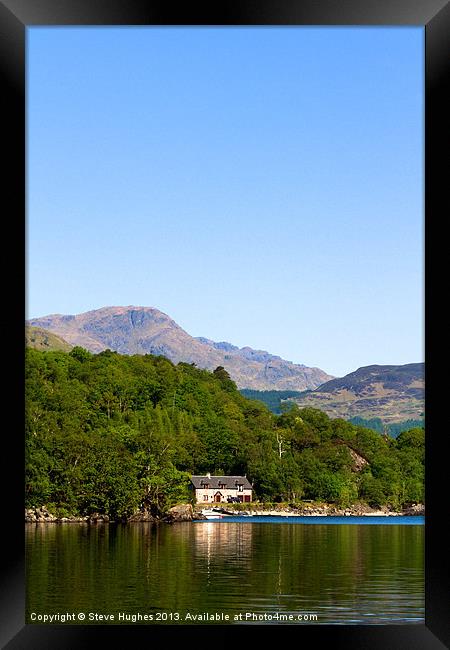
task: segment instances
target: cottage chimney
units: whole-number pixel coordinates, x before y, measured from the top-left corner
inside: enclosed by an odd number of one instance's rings
[[[207,478],[210,479],[211,479],[211,475],[209,471],[206,475]]]

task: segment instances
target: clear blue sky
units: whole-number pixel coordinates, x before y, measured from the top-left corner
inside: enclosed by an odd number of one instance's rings
[[[340,376],[368,364],[400,364],[423,361],[423,185],[424,30],[420,28],[272,28],[35,28],[27,28],[28,116],[27,316],[36,317],[52,313],[74,314],[108,305],[145,305],[163,310],[190,334],[257,348]]]

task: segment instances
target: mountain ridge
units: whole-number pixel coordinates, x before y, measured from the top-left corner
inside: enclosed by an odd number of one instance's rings
[[[42,328],[30,326],[27,325],[25,329],[25,345],[34,349],[49,351],[63,351],[67,352],[71,350],[72,346],[62,338],[51,332]]]
[[[74,315],[54,314],[27,320],[29,325],[50,331],[74,346],[80,346],[97,353],[108,348],[123,354],[153,354],[165,356],[175,363],[181,362],[194,363],[199,367],[211,370],[222,365],[228,372],[239,388],[308,390],[316,388],[333,377],[319,368],[296,364],[263,350],[254,350],[248,346],[241,348],[225,341],[215,342],[205,337],[192,337],[169,316],[155,307],[125,306],[109,306]]]
[[[424,401],[424,380],[425,364],[421,362],[401,365],[377,365],[363,366],[341,378],[334,378],[311,391],[305,391],[304,395],[291,398],[301,408],[308,406],[321,409],[331,417],[339,417],[347,419],[358,417],[368,420],[379,417],[385,424],[409,420],[414,420],[423,416],[425,406]]]

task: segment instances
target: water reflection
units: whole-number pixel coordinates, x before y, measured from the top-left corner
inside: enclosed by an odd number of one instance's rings
[[[253,612],[317,613],[319,623],[379,623],[424,622],[423,526],[315,525],[199,522],[157,526],[146,524],[118,525],[27,525],[27,611],[54,611],[159,612],[201,612],[205,610],[230,613]]]
[[[212,522],[205,522],[200,525],[194,526],[192,530],[193,534],[193,546],[196,559],[201,562],[206,558],[208,564],[210,565],[212,557],[218,561],[224,560],[241,566],[250,565],[251,559],[253,527],[233,523],[223,526],[219,526]]]

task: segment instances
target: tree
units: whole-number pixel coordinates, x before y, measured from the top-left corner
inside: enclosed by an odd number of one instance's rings
[[[232,380],[228,372],[224,368],[223,366],[219,366],[214,370],[213,375],[214,377],[219,380],[223,388],[228,391],[232,392],[237,390],[236,384]]]
[[[69,353],[26,349],[26,506],[48,505],[71,514],[88,514],[97,511],[119,518],[126,516],[145,502],[158,512],[179,499],[186,499],[186,472],[197,474],[209,471],[248,475],[255,487],[255,498],[270,501],[293,500],[303,497],[347,504],[361,498],[373,504],[398,506],[406,503],[424,501],[424,429],[416,428],[402,432],[397,439],[384,440],[379,433],[341,420],[334,420],[316,409],[300,409],[294,404],[280,415],[273,414],[262,402],[249,400],[240,393],[223,366],[212,372],[181,363],[176,366],[162,356],[128,356],[109,351],[94,355],[77,346]],[[349,446],[370,463],[361,473],[355,473]]]
[[[92,353],[91,353],[85,349],[79,346],[75,346],[69,353],[69,354],[71,358],[75,359],[81,363],[88,361],[93,357]]]

